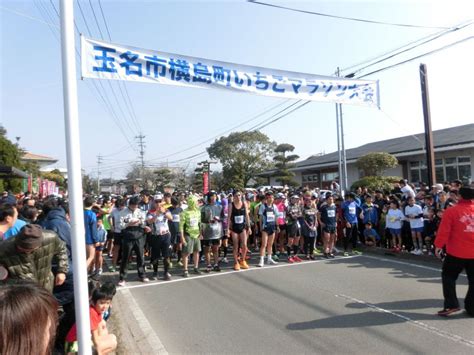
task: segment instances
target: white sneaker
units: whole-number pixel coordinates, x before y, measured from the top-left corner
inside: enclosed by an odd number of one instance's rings
[[[268,257],[267,260],[267,264],[271,265],[275,265],[279,263],[278,262],[274,260],[270,257]]]
[[[415,255],[419,256],[422,255],[423,255],[423,254],[422,250],[418,249],[417,248],[416,253]]]
[[[417,255],[417,249],[412,249],[414,250],[410,251],[411,254],[416,255]]]
[[[228,264],[229,261],[228,261],[227,257],[225,257],[221,260],[222,262],[223,263]]]
[[[264,260],[262,257],[257,265],[259,267],[263,267],[264,265]]]

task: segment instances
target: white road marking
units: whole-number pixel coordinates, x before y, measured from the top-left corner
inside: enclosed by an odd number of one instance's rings
[[[438,271],[440,277],[441,275],[441,267],[439,268],[431,267],[417,264],[403,261],[386,258],[370,255],[370,256],[365,254],[364,255],[360,255],[363,257],[382,261],[386,261],[397,264],[406,265],[419,268],[434,271]],[[467,276],[467,275],[461,272],[460,276],[468,277]]]
[[[466,339],[458,335],[450,333],[427,324],[416,320],[414,320],[408,317],[386,309],[381,308],[373,304],[342,294],[338,294],[334,297],[342,298],[364,305],[369,308],[382,313],[386,313],[394,316],[400,318],[413,325],[424,330],[455,342],[463,344],[474,348],[474,341]]]
[[[141,330],[146,336],[146,340],[148,343],[150,349],[153,349],[153,354],[164,355],[169,355],[165,348],[158,336],[156,334],[146,317],[137,303],[129,290],[122,289],[122,294],[129,305],[129,307]]]
[[[283,264],[265,266],[261,268],[259,267],[250,267],[249,269],[237,271],[232,270],[223,272],[206,274],[187,278],[183,278],[179,276],[180,278],[167,281],[145,283],[136,285],[120,287],[116,289],[120,291],[137,288],[157,286],[167,285],[172,283],[190,281],[205,278],[214,277],[232,274],[263,270],[286,267],[296,267],[300,265],[306,265],[316,263],[325,262],[329,263],[340,260],[340,261],[362,256],[360,255],[352,255],[354,256],[343,257],[332,259],[323,259],[311,261],[302,261],[304,262],[289,264],[291,263],[281,263]]]

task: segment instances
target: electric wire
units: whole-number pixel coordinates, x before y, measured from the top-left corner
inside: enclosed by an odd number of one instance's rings
[[[438,26],[429,26],[408,24],[378,21],[358,18],[334,15],[312,11],[303,10],[284,6],[267,3],[253,0],[247,0],[247,2],[254,4],[266,6],[296,12],[315,15],[325,17],[333,18],[342,20],[346,20],[374,24],[395,26],[402,27],[416,28],[435,29],[445,29],[448,27]]]

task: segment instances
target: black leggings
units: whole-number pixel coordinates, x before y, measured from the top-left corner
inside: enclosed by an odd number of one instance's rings
[[[357,247],[358,231],[357,225],[355,222],[353,225],[352,223],[350,228],[346,227],[345,230],[345,235],[343,241],[344,250],[346,251],[348,248],[350,242],[352,245],[353,250]]]
[[[315,238],[316,237],[304,236],[304,249],[305,255],[312,255],[314,250],[314,246]]]
[[[465,309],[470,316],[474,316],[474,259],[463,259],[455,257],[451,255],[447,255],[444,261],[442,271],[442,277],[444,301],[444,308],[459,308],[459,303],[456,292],[456,280],[464,268],[468,278],[469,287],[465,299]]]

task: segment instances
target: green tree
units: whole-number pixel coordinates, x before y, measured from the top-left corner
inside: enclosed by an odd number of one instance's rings
[[[170,170],[166,168],[155,169],[154,174],[155,174],[154,187],[160,191],[164,191],[164,188],[169,185],[173,183],[174,177],[174,175],[171,170]]]
[[[58,169],[55,169],[50,172],[43,172],[40,174],[42,178],[47,179],[47,180],[56,182],[57,186],[61,187],[62,188],[66,188],[65,178],[64,177]]]
[[[366,187],[370,191],[381,190],[388,193],[393,190],[394,184],[400,181],[401,177],[395,177],[391,176],[387,177],[383,176],[368,176],[354,182],[351,187],[351,190],[354,191],[359,187]]]
[[[85,174],[83,175],[82,176],[82,185],[83,193],[90,194],[92,194],[97,186],[97,185],[89,175]]]
[[[22,169],[22,165],[20,159],[23,153],[19,147],[11,142],[6,136],[7,132],[3,126],[0,126],[0,164],[17,168]],[[16,193],[21,191],[22,185],[22,178],[16,179],[0,179],[0,191],[6,190],[11,191]]]
[[[295,181],[293,179],[295,175],[290,169],[295,166],[294,162],[300,157],[295,154],[286,155],[290,152],[293,152],[295,148],[292,144],[282,143],[277,146],[274,150],[276,154],[273,158],[277,170],[275,174],[276,178],[276,181],[280,182],[282,185],[295,186],[300,185]]]
[[[270,159],[273,155],[273,147],[275,143],[271,141],[266,135],[258,131],[252,131],[248,132],[235,132],[226,137],[222,137],[216,140],[211,146],[206,149],[211,159],[217,159],[222,165],[225,184],[225,188],[244,188],[252,178],[254,178],[260,173],[270,168],[272,164]]]
[[[365,176],[382,176],[387,169],[393,168],[398,165],[398,161],[396,157],[388,153],[384,152],[372,152],[374,153],[369,153],[359,158],[356,163],[357,167],[363,171]]]

